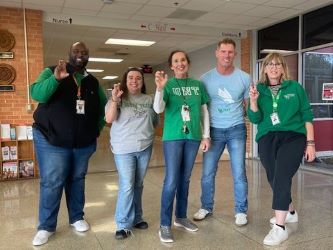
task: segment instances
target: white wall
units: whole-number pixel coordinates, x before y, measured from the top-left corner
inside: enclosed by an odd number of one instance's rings
[[[218,40],[216,43],[196,51],[189,53],[189,57],[191,61],[189,75],[195,79],[199,79],[202,74],[215,67],[216,63],[215,51],[217,44]],[[154,74],[145,74],[145,81],[147,89],[147,93],[154,93],[155,91]],[[153,71],[162,70],[166,71],[169,77],[169,78],[173,76],[172,72],[169,67],[167,62],[153,67]],[[241,63],[240,58],[240,49],[241,43],[240,45],[240,40],[235,40],[236,44],[237,55],[234,62],[235,66],[240,68]],[[164,59],[167,61],[167,58]]]

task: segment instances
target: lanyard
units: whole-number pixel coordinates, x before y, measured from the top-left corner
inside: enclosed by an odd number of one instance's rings
[[[74,76],[74,73],[72,76],[78,88],[77,92],[77,96],[80,101],[81,98],[81,88],[76,79]]]
[[[281,91],[279,90],[277,94],[278,95],[274,95],[271,91],[272,99],[273,112],[276,112],[277,110],[278,105],[278,101],[280,97]]]
[[[175,79],[177,84],[180,89],[180,93],[183,98],[184,104],[187,105],[186,101],[186,97],[185,96],[182,88],[177,79],[176,77]],[[187,87],[188,79],[189,78],[186,78],[185,87],[183,88],[186,88]]]

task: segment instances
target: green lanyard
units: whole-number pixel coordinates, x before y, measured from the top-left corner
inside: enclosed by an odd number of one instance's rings
[[[274,95],[271,91],[272,99],[273,112],[275,113],[276,111],[277,113],[278,101],[280,97],[281,91],[279,90],[277,94],[278,95]]]

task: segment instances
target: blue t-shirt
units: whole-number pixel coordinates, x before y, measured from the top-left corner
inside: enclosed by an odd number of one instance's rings
[[[249,98],[249,88],[251,81],[250,75],[243,71],[237,68],[236,67],[231,75],[222,75],[214,68],[201,76],[200,80],[202,81],[211,99],[208,105],[210,116],[210,126],[217,128],[228,128],[244,123],[244,113],[243,100]]]

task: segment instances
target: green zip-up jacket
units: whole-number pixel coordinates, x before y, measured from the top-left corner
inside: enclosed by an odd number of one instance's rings
[[[270,115],[273,113],[273,104],[271,91],[267,85],[262,83],[258,83],[257,88],[259,95],[257,102],[258,106],[258,112],[253,112],[250,108],[250,104],[248,107],[248,117],[251,122],[258,125],[258,131],[256,135],[256,142],[263,136],[270,132],[277,131],[291,131],[306,134],[305,122],[313,122],[313,114],[305,90],[297,81],[288,80],[282,82],[279,92],[281,92],[280,97],[277,103],[278,104],[277,111],[280,123],[273,126]]]

